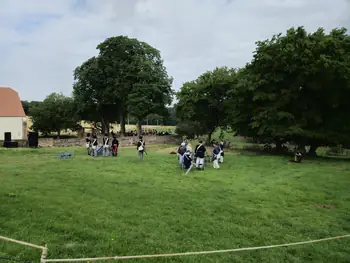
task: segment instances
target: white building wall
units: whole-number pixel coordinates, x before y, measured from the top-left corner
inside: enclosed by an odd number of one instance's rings
[[[20,140],[24,139],[24,123],[27,119],[24,117],[0,117],[0,140],[4,140],[4,133],[7,132],[11,132],[11,139],[14,140]]]

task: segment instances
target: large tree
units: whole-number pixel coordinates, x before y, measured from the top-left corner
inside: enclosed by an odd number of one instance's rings
[[[99,57],[92,57],[74,70],[74,76],[75,82],[73,88],[73,93],[78,112],[82,119],[92,122],[102,122],[102,133],[109,133],[110,123],[117,120],[119,116],[119,107],[121,100],[113,82],[109,80],[105,72],[104,64],[101,61]]]
[[[121,133],[125,133],[125,119],[128,113],[137,119],[140,127],[142,122],[149,114],[156,113],[161,115],[166,114],[166,105],[171,103],[172,97],[171,85],[172,81],[168,76],[162,60],[159,51],[148,44],[144,42],[124,36],[110,37],[98,45],[99,53],[99,57],[107,80],[107,84],[113,86],[119,99],[119,106]],[[141,132],[141,126],[138,131]]]
[[[205,73],[200,76],[194,81],[185,83],[177,95],[178,102],[176,106],[176,114],[180,121],[179,125],[182,127],[186,127],[190,121],[198,123],[194,126],[198,129],[197,134],[199,135],[208,134],[208,141],[210,141],[212,133],[219,127],[226,127],[226,106],[225,102],[231,89],[231,87],[235,85],[236,79],[236,70],[224,67],[222,67]],[[182,122],[188,123],[185,125],[180,125]],[[184,130],[182,128],[178,130]]]
[[[64,96],[63,94],[52,93],[41,103],[31,108],[32,128],[33,129],[44,133],[57,132],[58,136],[60,136],[60,132],[65,129],[73,129],[77,128],[78,117],[77,116],[74,102],[72,98]]]
[[[326,34],[322,28],[309,35],[303,27],[289,29],[286,35],[275,35],[269,40],[257,42],[257,48],[251,63],[247,65],[239,78],[239,83],[232,92],[231,101],[231,109],[233,128],[247,133],[247,131],[260,138],[274,140],[278,148],[285,141],[293,141],[302,146],[311,145],[310,154],[315,154],[318,145],[346,142],[350,131],[350,121],[346,114],[350,109],[350,105],[347,101],[350,95],[350,39],[345,29],[337,29]],[[237,121],[234,117],[240,116]]]

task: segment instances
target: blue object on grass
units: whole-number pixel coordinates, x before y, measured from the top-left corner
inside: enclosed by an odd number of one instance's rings
[[[72,152],[63,152],[59,154],[58,157],[60,159],[72,159],[74,157],[74,153]]]

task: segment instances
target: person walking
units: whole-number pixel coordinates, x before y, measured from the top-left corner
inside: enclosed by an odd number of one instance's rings
[[[139,155],[140,160],[143,160],[143,156],[145,151],[145,142],[143,140],[142,136],[140,136],[139,139],[137,146],[137,148]]]

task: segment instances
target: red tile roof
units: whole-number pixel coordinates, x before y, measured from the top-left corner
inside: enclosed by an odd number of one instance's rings
[[[5,87],[5,88],[0,87],[0,117],[24,117],[26,116],[21,103],[18,93],[14,90],[10,88]]]

